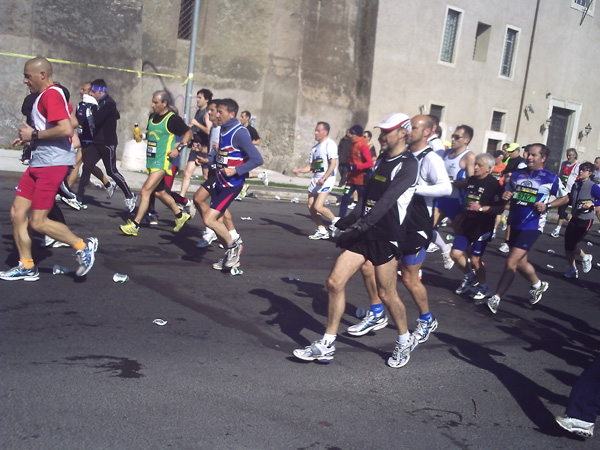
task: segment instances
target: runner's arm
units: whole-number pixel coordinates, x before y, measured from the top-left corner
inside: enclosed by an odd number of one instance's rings
[[[399,197],[405,193],[410,188],[414,186],[417,175],[418,163],[416,159],[412,158],[408,158],[402,164],[402,166],[395,176],[388,189],[370,210],[367,215],[360,218],[355,225],[361,232],[365,232],[376,224],[397,202]]]

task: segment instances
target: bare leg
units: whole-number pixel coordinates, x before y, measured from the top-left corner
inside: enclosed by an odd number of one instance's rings
[[[365,263],[365,259],[362,255],[345,250],[337,259],[327,281],[328,299],[329,297],[327,325],[325,333],[329,334],[336,335],[338,330],[341,319],[345,309],[346,300],[345,299],[345,287],[348,281],[360,268]]]
[[[419,278],[419,271],[423,263],[421,263],[414,265],[407,265],[401,262],[402,282],[409,291],[419,310],[420,314],[425,314],[429,312],[427,292],[425,287]]]
[[[393,258],[384,265],[375,266],[375,275],[377,282],[378,295],[382,300],[398,329],[398,335],[405,335],[408,331],[407,324],[406,311],[405,307],[398,294],[396,286],[397,282],[397,272],[398,264],[397,259]]]

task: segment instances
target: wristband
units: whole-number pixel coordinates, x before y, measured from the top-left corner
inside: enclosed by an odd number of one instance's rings
[[[549,211],[552,207],[550,203],[546,204],[546,211]]]
[[[478,212],[483,212],[483,207],[479,206],[481,207],[478,209]]]
[[[39,139],[38,134],[39,134],[38,130],[33,130],[31,136],[32,141],[35,140]]]

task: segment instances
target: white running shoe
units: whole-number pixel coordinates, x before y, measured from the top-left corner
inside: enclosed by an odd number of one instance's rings
[[[302,360],[309,361],[315,361],[323,363],[328,363],[332,361],[334,356],[335,347],[332,343],[328,346],[320,341],[314,341],[311,345],[301,349],[296,349],[293,351],[293,355],[298,358]]]
[[[491,293],[488,287],[477,286],[476,291],[469,296],[473,299],[476,300],[476,304],[481,304],[483,303],[478,303],[478,301],[482,301],[488,297],[490,297]]]
[[[448,253],[442,253],[443,262],[443,266],[445,270],[451,270],[455,264],[454,260],[450,257],[450,251],[446,252]]]
[[[364,318],[358,324],[348,327],[347,331],[349,335],[356,336],[362,336],[366,334],[370,331],[375,331],[386,327],[388,323],[388,317],[384,314],[376,318],[371,310],[369,310]]]
[[[412,344],[415,346],[411,348],[411,351],[419,344],[427,341],[431,333],[437,329],[438,325],[437,319],[433,318],[432,321],[426,321],[421,319],[417,319],[417,325],[415,329],[412,334],[413,338]]]
[[[579,435],[584,437],[589,438],[593,437],[594,423],[588,422],[574,418],[573,418],[566,415],[562,416],[556,416],[555,419],[559,426],[568,431]]]
[[[544,292],[546,292],[549,287],[549,283],[547,282],[542,281],[540,287],[536,289],[537,288],[534,288],[530,289],[530,293],[531,297],[530,300],[530,304],[534,305],[540,301]]]
[[[412,334],[406,344],[402,345],[396,341],[392,356],[387,360],[387,366],[394,368],[400,368],[404,366],[409,362],[411,350],[415,348],[419,343],[415,343],[416,339]]]
[[[61,200],[72,208],[79,211],[81,208],[82,210],[82,205],[77,199],[64,197],[61,196]]]
[[[582,267],[583,273],[588,273],[592,268],[592,261],[593,257],[591,254],[587,254],[582,260]]]
[[[269,183],[268,179],[268,175],[266,171],[262,171],[258,176],[258,179],[262,181],[265,187],[267,187]]]
[[[431,242],[428,247],[426,251],[427,253],[431,253],[436,252],[440,250],[440,247],[435,244],[436,243]]]
[[[124,200],[126,209],[127,212],[132,213],[134,210],[136,206],[136,203],[137,197],[134,193],[133,196],[131,198],[127,198]]]
[[[202,240],[197,244],[196,243],[196,247],[200,248],[204,248],[208,247],[211,243],[217,240],[217,236],[215,232],[211,229],[207,227],[205,232],[204,232]]]
[[[106,187],[107,195],[107,199],[111,199],[114,195],[117,186],[116,182],[112,181],[111,181],[108,187]]]
[[[560,234],[560,228],[556,228],[550,233],[551,237],[555,238],[559,238]]]
[[[79,250],[74,252],[75,255],[79,264],[79,268],[77,269],[76,274],[79,277],[83,277],[90,271],[94,264],[95,260],[95,253],[98,247],[98,239],[94,237],[86,238],[86,246],[84,250]]]
[[[490,310],[493,314],[496,314],[497,312],[500,301],[500,298],[496,295],[494,295],[487,300],[487,305]]]
[[[312,240],[327,239],[329,239],[330,236],[328,230],[323,227],[324,228],[319,227],[315,232],[313,235],[309,235],[308,238]]]
[[[509,253],[510,249],[509,245],[505,242],[501,244],[499,248],[499,251],[503,253]]]

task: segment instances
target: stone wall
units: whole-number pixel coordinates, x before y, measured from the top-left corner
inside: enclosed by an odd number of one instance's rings
[[[262,138],[261,150],[268,168],[283,171],[303,163],[314,140],[314,126],[318,120],[329,121],[332,127],[331,137],[337,140],[352,123],[366,123],[368,109],[378,1],[358,0],[263,0],[259,2],[247,0],[201,1],[193,93],[203,87],[211,88],[216,98],[231,97],[256,117],[256,126]],[[153,72],[186,77],[188,70],[189,41],[177,40],[180,0],[140,0],[81,2],[73,0],[11,0],[0,5],[1,37],[0,51],[18,53],[138,71]],[[80,82],[104,77],[120,111],[119,136],[121,143],[130,138],[134,122],[144,123],[150,110],[151,93],[158,89],[167,89],[173,96],[175,105],[184,113],[185,91],[182,78],[148,75],[138,77],[135,73],[54,63],[55,79],[70,89],[73,95],[72,104],[77,104]],[[26,59],[0,56],[0,74],[6,93],[0,101],[0,145],[7,145],[16,135],[15,129],[20,120],[20,105],[27,92],[22,82],[22,68]],[[191,113],[195,113],[195,100]]]

